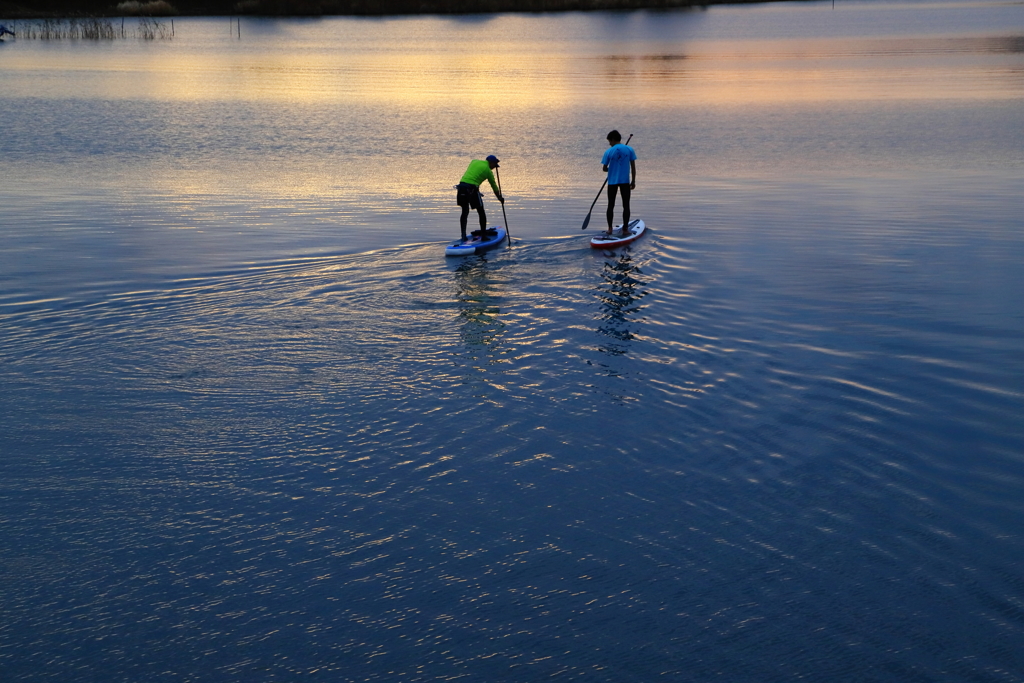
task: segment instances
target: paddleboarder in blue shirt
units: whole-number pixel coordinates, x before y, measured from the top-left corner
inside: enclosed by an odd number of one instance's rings
[[[622,226],[628,226],[630,217],[630,196],[631,190],[635,189],[636,179],[636,169],[635,162],[637,158],[635,152],[631,147],[621,144],[621,135],[617,130],[613,130],[606,136],[610,147],[605,152],[602,159],[603,168],[608,174],[607,182],[608,206],[606,214],[608,227],[607,235],[613,235],[613,216],[617,193],[621,193],[623,208],[623,217]]]
[[[480,231],[481,236],[485,235],[487,228],[487,223],[480,186],[485,179],[489,182],[492,190],[499,201],[504,205],[504,199],[495,181],[492,170],[499,167],[499,159],[493,155],[488,155],[485,160],[472,160],[457,187],[457,203],[462,209],[460,219],[461,234],[464,242],[467,237],[467,221],[470,208],[475,209],[479,213]]]

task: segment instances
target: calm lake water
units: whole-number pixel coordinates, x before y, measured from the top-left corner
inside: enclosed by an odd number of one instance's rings
[[[695,11],[304,20],[175,18],[173,39],[100,42],[9,40],[0,47],[0,674],[3,682],[530,681],[1024,681],[1024,4],[1017,2],[840,2],[716,7]],[[470,159],[498,154],[513,245],[481,257],[445,259],[442,246],[459,233],[453,187]],[[603,179],[600,160],[610,128],[632,134],[639,161],[633,208],[651,234],[619,253],[595,253],[585,241],[603,222],[603,199],[587,232],[579,230]],[[505,222],[497,202],[486,199],[492,222]]]

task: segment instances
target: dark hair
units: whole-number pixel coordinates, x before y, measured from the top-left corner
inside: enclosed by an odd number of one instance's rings
[[[612,141],[621,141],[621,134],[616,130],[612,130],[607,136],[607,140]]]

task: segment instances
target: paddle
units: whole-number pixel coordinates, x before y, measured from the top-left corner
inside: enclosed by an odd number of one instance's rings
[[[508,245],[511,246],[511,234],[509,228],[507,219],[507,215],[505,214],[504,201],[501,201],[503,216],[505,222],[505,226],[508,240]],[[498,189],[501,194],[502,200],[504,200],[504,196],[500,181],[500,173],[497,166],[495,166],[495,171],[498,184]]]
[[[594,207],[596,203],[604,189],[607,182],[607,175],[602,185],[593,202],[583,223],[582,229],[585,230],[588,226],[591,218],[591,214]],[[630,134],[625,143],[627,146],[633,135],[634,134]]]

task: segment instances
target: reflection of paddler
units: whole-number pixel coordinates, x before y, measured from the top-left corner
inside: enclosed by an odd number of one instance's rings
[[[5,25],[0,24],[0,38],[5,35],[15,36],[15,33],[7,28]]]
[[[458,307],[458,316],[461,322],[460,335],[467,348],[476,358],[476,351],[482,347],[488,351],[488,356],[497,351],[498,343],[506,328],[505,324],[499,316],[501,311],[499,306],[500,296],[495,290],[495,284],[488,270],[488,264],[484,259],[463,260],[454,273],[454,281],[457,287],[456,300]]]
[[[617,356],[625,354],[629,349],[627,344],[638,337],[637,329],[644,319],[636,314],[644,307],[634,305],[647,295],[647,291],[643,288],[650,282],[643,275],[639,265],[628,253],[624,253],[614,260],[606,259],[601,274],[604,281],[597,289],[602,302],[602,322],[596,331],[614,341],[598,348],[603,352]]]
[[[499,161],[496,156],[490,155],[484,160],[472,160],[457,187],[457,203],[462,209],[460,218],[461,236],[464,241],[467,237],[467,221],[470,208],[475,209],[479,215],[480,231],[482,235],[487,229],[486,214],[484,208],[480,186],[484,180],[488,181],[492,190],[499,201],[504,205],[504,199],[495,181],[492,169],[498,168]]]

